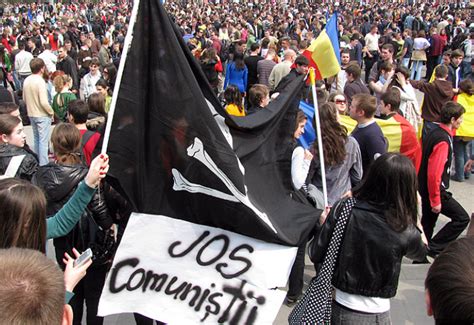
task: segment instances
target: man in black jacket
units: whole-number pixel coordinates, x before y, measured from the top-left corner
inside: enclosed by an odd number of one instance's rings
[[[418,174],[419,190],[422,200],[422,217],[421,222],[425,233],[429,243],[428,250],[428,254],[435,258],[449,243],[457,238],[467,226],[470,220],[468,213],[463,208],[448,191],[449,187],[451,165],[453,150],[453,140],[452,138],[454,130],[458,128],[462,122],[462,116],[466,110],[459,104],[452,102],[448,102],[441,108],[440,121],[439,127],[434,128],[423,138],[422,148],[423,146],[422,161]],[[433,236],[435,226],[440,213],[441,213],[452,220]]]
[[[78,94],[79,84],[78,71],[76,62],[68,55],[67,51],[64,46],[60,46],[58,50],[58,61],[56,65],[57,70],[61,70],[72,78],[73,82],[72,92]]]

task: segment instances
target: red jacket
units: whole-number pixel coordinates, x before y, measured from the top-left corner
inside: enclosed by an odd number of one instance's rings
[[[430,39],[430,44],[431,44],[429,52],[430,57],[431,56],[438,56],[442,55],[444,47],[444,43],[445,44],[443,40],[439,34],[433,34]]]
[[[445,142],[440,142],[436,145],[435,145],[428,159],[427,185],[431,207],[437,206],[441,204],[441,198],[440,193],[442,178],[446,163],[449,152],[449,144]],[[439,128],[442,128],[452,136],[453,135],[453,131],[444,125],[440,124]]]
[[[13,52],[12,51],[11,47],[9,43],[8,39],[2,37],[1,44],[2,42],[2,44],[8,52],[9,53]]]

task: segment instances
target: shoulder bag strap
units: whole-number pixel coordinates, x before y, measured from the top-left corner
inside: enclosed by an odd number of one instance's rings
[[[22,162],[26,155],[16,155],[18,156],[13,156],[10,160],[9,164],[6,170],[4,175],[0,175],[0,179],[14,178],[18,171],[20,167]]]
[[[291,325],[302,324],[329,324],[331,317],[332,293],[332,286],[331,282],[335,266],[338,256],[344,233],[354,205],[356,201],[354,198],[349,198],[339,202],[337,209],[338,218],[328,248],[323,264],[316,278],[312,280],[309,287],[301,300],[291,313],[288,320]]]

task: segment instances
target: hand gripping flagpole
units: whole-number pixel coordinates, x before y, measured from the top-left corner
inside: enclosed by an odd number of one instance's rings
[[[309,73],[310,81],[312,90],[312,94],[314,107],[314,114],[316,125],[316,130],[318,145],[318,149],[319,157],[321,172],[323,192],[324,204],[324,208],[328,207],[328,200],[326,179],[325,166],[323,148],[320,122],[319,109],[317,100],[317,96],[315,80],[315,73],[314,68],[310,68]]]

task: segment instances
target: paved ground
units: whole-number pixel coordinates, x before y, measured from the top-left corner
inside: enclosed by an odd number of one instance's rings
[[[429,265],[412,265],[410,261],[404,260],[401,271],[397,295],[391,301],[391,315],[393,324],[414,324],[418,325],[433,324],[433,320],[426,315],[424,300],[424,281]],[[463,183],[451,182],[451,190],[456,198],[470,214],[474,210],[474,200],[472,200],[474,186],[474,174],[471,179]],[[104,325],[118,325],[135,324],[133,317],[129,314],[122,314],[105,317]],[[287,324],[287,317],[291,309],[283,305],[280,310],[274,324]],[[307,285],[315,273],[311,264],[308,259],[305,271],[305,284]],[[447,218],[441,217],[437,226],[438,228],[447,222]],[[33,143],[30,128],[26,127],[29,143]],[[421,104],[422,95],[418,92],[418,98]],[[86,324],[84,320],[83,324]]]

